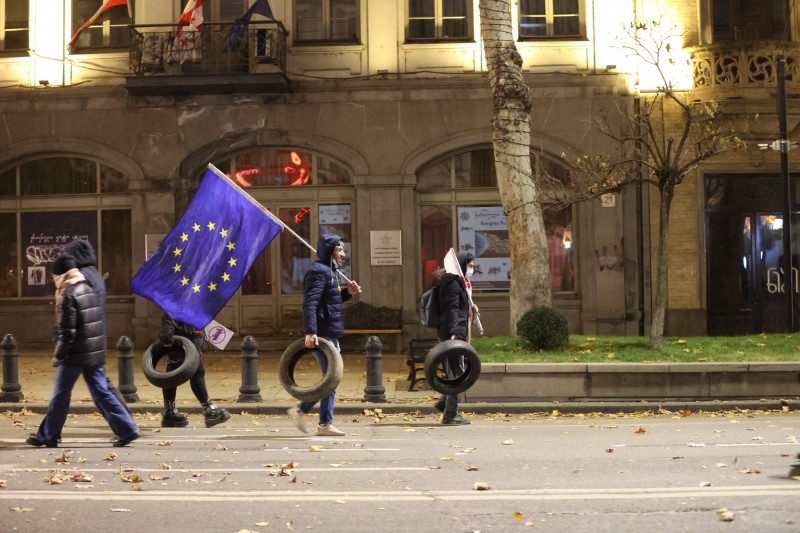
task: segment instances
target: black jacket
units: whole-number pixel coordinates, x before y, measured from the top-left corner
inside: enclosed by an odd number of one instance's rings
[[[335,338],[341,338],[344,330],[343,307],[343,302],[353,298],[347,289],[347,282],[338,274],[338,268],[332,258],[333,252],[335,248],[341,240],[339,236],[322,234],[319,239],[317,249],[317,259],[304,276],[303,287],[303,322],[305,334],[316,334],[320,337]]]
[[[102,312],[95,295],[88,283],[82,281],[65,287],[58,302],[60,319],[56,329],[56,343],[54,354],[64,364],[71,366],[81,366],[96,367],[105,365],[106,338]]]
[[[97,262],[96,254],[90,242],[86,240],[77,240],[67,244],[64,248],[63,252],[73,257],[79,270],[84,276],[95,293],[105,318],[106,285],[103,277],[96,268]]]
[[[161,321],[161,329],[159,333],[159,339],[163,345],[171,345],[174,341],[174,335],[182,336],[192,341],[199,353],[202,353],[202,346],[204,339],[204,332],[186,323],[175,320],[167,314],[163,313]]]
[[[442,319],[437,334],[440,339],[448,340],[454,335],[457,340],[466,340],[468,333],[468,317],[470,305],[463,277],[447,273],[443,275],[439,287],[439,300]]]

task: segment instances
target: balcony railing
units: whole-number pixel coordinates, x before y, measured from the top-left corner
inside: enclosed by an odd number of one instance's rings
[[[184,74],[214,75],[219,74],[239,74],[273,72],[284,73],[286,64],[286,30],[281,22],[251,22],[239,40],[231,38],[232,23],[204,23],[201,31],[177,31],[176,25],[131,25],[130,60],[130,76],[150,76]]]
[[[737,43],[722,43],[701,47],[694,47],[689,50],[693,69],[693,89],[722,88],[775,88],[777,71],[776,64],[779,55],[786,57],[786,77],[787,87],[795,86],[800,89],[800,43],[777,43],[773,42],[747,43],[735,42]]]

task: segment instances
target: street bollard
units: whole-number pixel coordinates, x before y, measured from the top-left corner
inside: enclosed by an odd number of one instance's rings
[[[382,384],[382,344],[380,340],[377,336],[370,336],[365,346],[367,371],[366,370],[367,384],[364,390],[364,402],[386,402],[385,390]]]
[[[122,335],[116,345],[118,353],[118,388],[127,403],[140,401],[137,392],[137,388],[134,383],[133,364],[133,352],[134,346],[130,338]]]
[[[15,338],[10,334],[6,334],[0,344],[2,351],[3,382],[0,391],[0,402],[19,402],[24,398],[18,378],[18,365],[17,344]]]
[[[259,402],[263,399],[260,394],[260,389],[258,385],[258,345],[256,340],[251,336],[246,336],[241,345],[242,371],[242,384],[239,390],[240,394],[238,398],[238,402]]]

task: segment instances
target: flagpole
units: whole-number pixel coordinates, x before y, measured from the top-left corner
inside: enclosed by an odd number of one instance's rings
[[[212,164],[210,162],[207,167],[212,170],[215,174],[235,189],[249,201],[253,204],[258,207],[266,214],[277,224],[281,226],[281,231],[287,231],[296,238],[311,251],[316,254],[316,249],[312,246],[289,227],[281,220],[272,213],[264,206],[256,200],[233,180],[229,178]],[[337,272],[349,283],[354,283],[343,273],[337,269]]]

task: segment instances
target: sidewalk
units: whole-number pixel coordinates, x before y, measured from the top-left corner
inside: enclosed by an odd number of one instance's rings
[[[364,402],[364,391],[366,384],[366,358],[364,353],[345,352],[344,357],[344,373],[337,391],[336,414],[363,414],[365,409],[380,409],[385,413],[412,412],[435,413],[433,405],[438,396],[424,381],[417,382],[415,391],[409,391],[408,368],[404,354],[385,353],[382,362],[382,384],[385,390],[386,402]],[[243,412],[254,414],[283,414],[287,408],[297,402],[280,385],[277,369],[281,352],[259,352],[258,369],[258,384],[262,400],[258,402],[238,402],[242,380],[242,362],[240,352],[228,351],[224,352],[212,351],[203,354],[207,386],[213,401],[235,414]],[[462,403],[461,410],[467,413],[551,413],[555,411],[563,414],[613,413],[667,410],[672,411],[715,411],[735,409],[769,410],[800,409],[800,400],[760,399],[717,401],[670,401],[654,402],[632,401],[533,401]],[[50,364],[51,352],[42,350],[22,352],[18,355],[19,381],[24,398],[20,403],[0,402],[0,412],[25,410],[44,415],[52,390],[55,370]],[[132,412],[159,414],[163,408],[161,389],[150,384],[141,371],[142,350],[134,352],[133,371],[139,402],[128,403]],[[84,414],[96,411],[83,380],[79,379],[73,391],[71,412]],[[178,388],[177,402],[180,412],[198,414],[202,409],[192,394],[189,384],[185,383]],[[309,357],[299,363],[295,379],[299,384],[310,384],[318,369]],[[107,356],[106,369],[113,382],[118,385],[117,352],[112,349]]]

